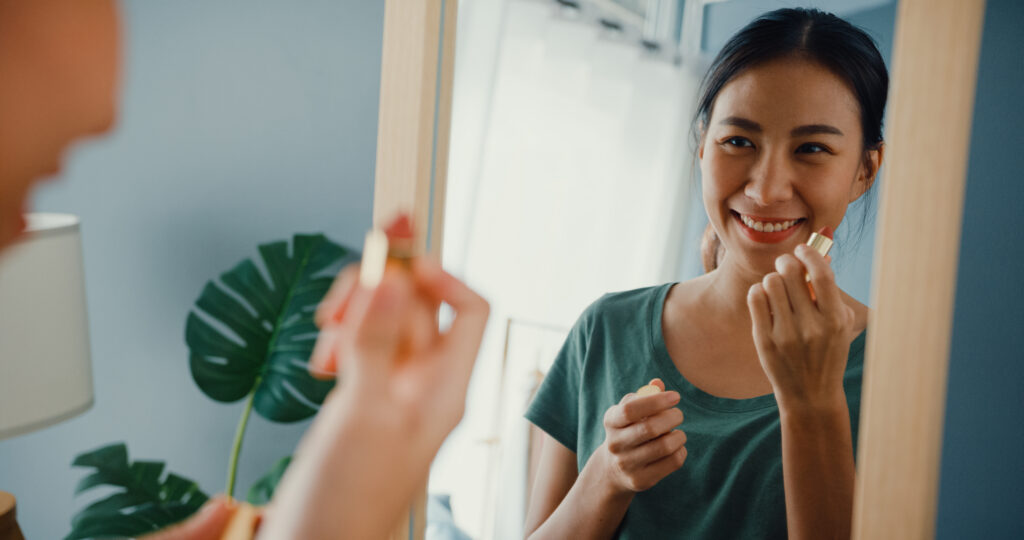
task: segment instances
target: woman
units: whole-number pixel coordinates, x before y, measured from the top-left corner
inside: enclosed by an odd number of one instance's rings
[[[785,9],[763,15],[732,37],[714,61],[703,84],[696,118],[704,204],[713,233],[706,235],[705,275],[686,282],[606,295],[588,308],[571,332],[526,417],[547,433],[525,528],[532,538],[598,537],[645,538],[849,538],[852,519],[855,441],[868,308],[837,288],[826,258],[802,245],[822,227],[838,228],[849,206],[871,187],[884,155],[881,128],[888,83],[884,62],[870,38],[842,19],[815,10]],[[670,391],[644,396],[632,393],[648,381]]]
[[[260,534],[270,538],[379,538],[387,536],[426,477],[430,462],[443,441],[462,416],[466,390],[489,310],[485,301],[430,260],[419,257],[409,270],[391,266],[373,291],[356,285],[354,268],[341,275],[317,311],[317,324],[324,329],[311,362],[315,365],[338,364],[344,382],[328,398],[303,441],[275,496]],[[57,171],[66,148],[78,139],[110,130],[116,112],[119,38],[117,11],[113,0],[0,0],[0,250],[14,241],[24,228],[22,216],[31,186]],[[153,536],[162,539],[219,539],[236,507],[222,497],[213,500],[188,522]],[[451,305],[458,314],[447,332],[439,333],[433,314],[442,301]]]

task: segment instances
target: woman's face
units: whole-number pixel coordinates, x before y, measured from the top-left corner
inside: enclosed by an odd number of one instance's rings
[[[104,132],[110,128],[115,117],[119,56],[119,37],[116,7],[113,0],[0,0],[0,248],[9,243],[24,228],[21,217],[32,185],[40,179],[58,173],[62,155],[71,142],[86,135]]]
[[[865,160],[858,102],[844,81],[819,64],[799,58],[784,58],[749,68],[727,83],[717,95],[699,151],[701,165],[704,205],[713,226],[726,249],[725,264],[738,264],[760,275],[773,271],[776,257],[793,251],[796,245],[807,241],[811,233],[825,226],[837,229],[849,205],[870,187],[881,158],[881,151],[871,151]]]

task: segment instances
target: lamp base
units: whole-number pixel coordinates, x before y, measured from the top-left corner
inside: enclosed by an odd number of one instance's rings
[[[16,500],[12,494],[0,490],[0,540],[25,540],[16,520]]]

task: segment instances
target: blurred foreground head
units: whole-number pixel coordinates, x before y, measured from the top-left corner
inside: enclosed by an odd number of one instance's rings
[[[23,230],[22,215],[33,183],[58,173],[65,150],[79,138],[108,131],[115,119],[119,69],[119,28],[116,3],[112,0],[0,0],[0,250],[9,243]]]

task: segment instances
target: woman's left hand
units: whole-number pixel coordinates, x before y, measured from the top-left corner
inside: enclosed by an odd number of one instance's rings
[[[748,291],[747,303],[752,319],[752,332],[759,358],[781,408],[792,406],[828,407],[845,398],[842,384],[850,344],[853,338],[854,312],[843,300],[827,261],[821,254],[801,243],[795,251],[795,256],[787,254],[776,258],[776,271],[768,274]],[[808,274],[817,298],[813,300],[804,274]]]

